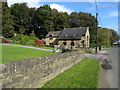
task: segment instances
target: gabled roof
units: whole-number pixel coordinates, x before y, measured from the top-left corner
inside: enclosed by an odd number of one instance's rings
[[[58,38],[60,40],[74,40],[72,39],[80,40],[83,34],[84,35],[86,33],[87,29],[87,27],[80,27],[78,28],[67,28],[62,31]]]
[[[61,31],[51,31],[53,32],[49,32],[45,37],[58,37]]]

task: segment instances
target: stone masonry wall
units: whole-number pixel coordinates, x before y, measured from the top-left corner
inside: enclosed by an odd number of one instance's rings
[[[2,73],[0,74],[2,81],[2,87],[5,88],[36,88],[40,87],[46,83],[48,81],[64,71],[69,68],[76,64],[78,62],[82,60],[85,56],[83,53],[82,55],[80,51],[75,51],[71,52],[61,53],[53,55],[46,57],[31,59],[22,60],[13,62],[8,62],[10,63],[3,64],[3,68],[1,69]]]

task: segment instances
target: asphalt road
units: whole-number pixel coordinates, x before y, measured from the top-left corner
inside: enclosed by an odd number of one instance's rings
[[[107,71],[107,74],[106,77],[107,75],[106,79],[108,82],[109,87],[112,88],[118,88],[118,47],[116,46],[114,46],[114,47],[109,50],[108,49],[108,54],[110,57],[112,62],[112,66],[113,68]],[[120,47],[119,47],[119,48],[120,48]]]
[[[103,58],[107,58],[105,59],[110,60],[111,58],[112,64],[111,62],[112,67],[113,68],[108,70],[101,68],[100,79],[100,84],[99,88],[118,88],[118,47],[115,46],[109,50],[103,50],[99,52],[100,53],[96,55],[94,54],[86,54],[86,58],[87,57],[95,59],[100,60]]]

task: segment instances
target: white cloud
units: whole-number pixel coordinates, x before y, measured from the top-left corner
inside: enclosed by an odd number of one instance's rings
[[[54,4],[50,4],[50,6],[52,9],[56,9],[60,12],[67,12],[69,14],[74,11],[65,7],[65,6],[53,3]]]
[[[113,17],[118,16],[118,11],[114,11],[110,12],[110,17]]]
[[[41,0],[43,2],[95,2],[95,0]],[[119,2],[119,0],[96,0],[98,2]]]
[[[98,2],[118,2],[120,0],[96,0]],[[95,2],[95,0],[87,0],[87,1],[91,2]]]
[[[27,3],[29,7],[39,7],[40,6],[39,2],[41,1],[39,0],[8,0],[7,3],[8,1],[8,6],[10,6],[15,3],[23,3],[23,2]]]

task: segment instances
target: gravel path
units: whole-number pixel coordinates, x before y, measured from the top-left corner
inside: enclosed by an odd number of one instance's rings
[[[22,47],[35,49],[40,50],[46,51],[53,52],[53,50],[40,48],[29,46],[18,45],[10,44],[2,44],[4,45],[15,46]]]

